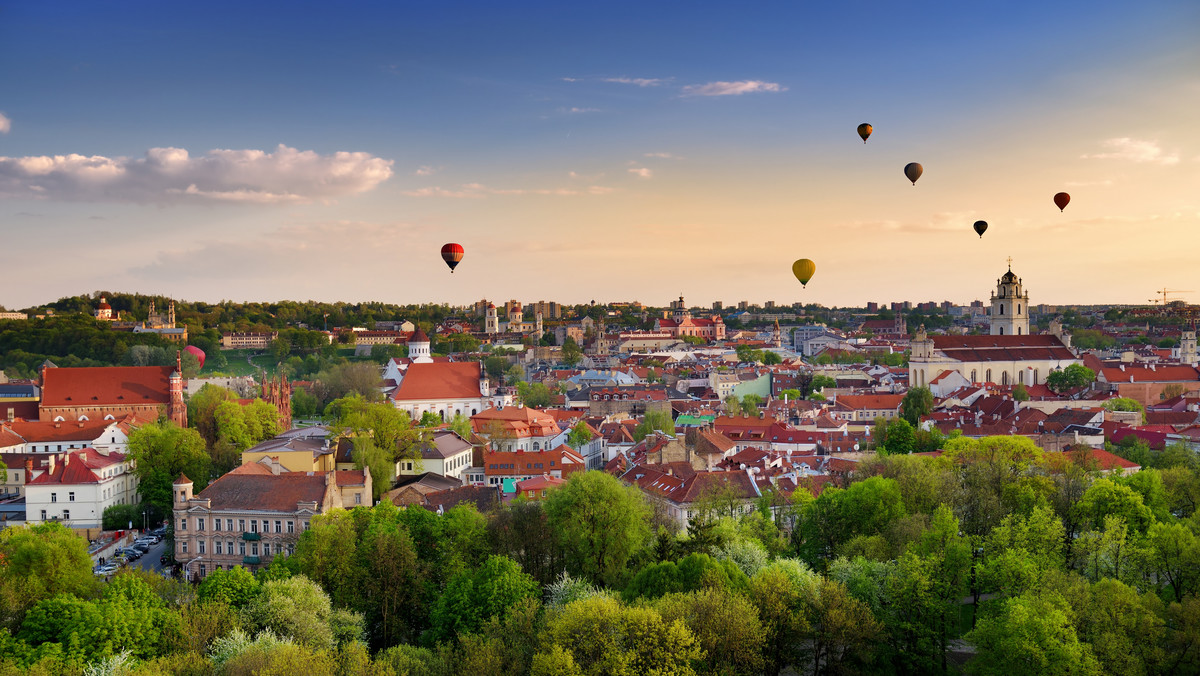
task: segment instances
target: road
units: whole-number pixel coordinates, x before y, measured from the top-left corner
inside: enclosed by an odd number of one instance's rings
[[[164,539],[151,547],[147,553],[133,563],[133,567],[143,570],[163,574],[163,567],[159,560],[165,550],[166,542]]]

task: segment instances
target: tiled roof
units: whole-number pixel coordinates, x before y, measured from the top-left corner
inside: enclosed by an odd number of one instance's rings
[[[955,360],[967,362],[1038,360],[1067,360],[1076,358],[1057,336],[1049,335],[1023,335],[1011,336],[989,335],[939,335],[930,337],[936,349]]]
[[[169,404],[169,377],[174,370],[173,366],[149,366],[145,367],[106,367],[50,368],[44,370],[43,396],[42,407],[105,405]]]
[[[432,435],[431,443],[422,444],[420,451],[423,459],[445,459],[464,452],[470,452],[472,445],[452,430],[439,430]]]
[[[367,470],[336,470],[336,478],[338,486],[365,486],[366,482],[366,474]]]
[[[901,394],[865,394],[861,395],[838,395],[837,400],[838,408],[845,407],[852,410],[893,410],[898,409],[905,396]]]
[[[1200,372],[1195,367],[1184,365],[1157,365],[1153,368],[1147,365],[1125,365],[1124,367],[1110,368],[1104,368],[1102,372],[1104,379],[1111,383],[1150,382],[1194,382],[1200,380]]]
[[[326,490],[326,473],[288,472],[277,474],[245,474],[231,472],[219,478],[199,493],[196,497],[210,499],[212,510],[253,510],[287,512],[294,512],[299,502],[317,502],[317,511],[321,511]]]
[[[437,362],[433,363],[415,363],[409,366],[400,385],[391,396],[394,401],[414,401],[444,399],[477,399],[481,397],[480,384],[481,368],[478,362]]]
[[[86,484],[101,483],[101,478],[94,472],[125,461],[125,455],[118,453],[112,453],[106,456],[93,449],[89,448],[63,454],[61,461],[56,462],[53,472],[46,471],[27,484],[32,485],[61,484]]]

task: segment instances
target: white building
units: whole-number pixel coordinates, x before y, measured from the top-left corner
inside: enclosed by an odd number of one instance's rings
[[[990,335],[1029,335],[1029,294],[1022,289],[1022,280],[1011,271],[1011,258],[1009,270],[997,281],[997,289],[991,296],[990,323]]]
[[[131,415],[115,421],[110,414],[107,419],[66,421],[0,421],[0,453],[56,453],[87,448],[93,448],[104,454],[127,452]]]
[[[68,452],[61,456],[52,455],[45,470],[32,469],[32,461],[27,461],[28,475],[34,477],[26,483],[26,520],[30,525],[51,521],[60,521],[71,527],[88,528],[100,527],[104,510],[113,505],[138,503],[137,491],[138,481],[132,470],[132,463],[122,453],[103,453],[91,448]]]
[[[397,475],[413,475],[429,472],[439,475],[463,480],[465,472],[472,466],[473,452],[472,445],[452,430],[439,430],[434,432],[432,438],[420,446],[420,460],[407,459],[397,462]]]
[[[414,419],[419,419],[425,411],[437,414],[444,420],[448,420],[459,414],[470,417],[491,407],[511,405],[511,395],[493,392],[489,380],[478,362],[441,362],[427,363],[415,362],[408,366],[399,385],[390,397],[397,409],[407,412]]]

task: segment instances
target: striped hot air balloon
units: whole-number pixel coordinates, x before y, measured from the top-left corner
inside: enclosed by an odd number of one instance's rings
[[[450,269],[452,273],[463,257],[465,252],[463,247],[456,243],[447,243],[441,249],[441,256]]]

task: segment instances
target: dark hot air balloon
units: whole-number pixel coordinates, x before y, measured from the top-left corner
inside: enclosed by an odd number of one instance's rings
[[[1053,200],[1056,206],[1060,208],[1061,213],[1069,203],[1071,198],[1069,194],[1065,192],[1060,192],[1054,195]]]
[[[921,164],[913,162],[908,164],[904,167],[904,174],[913,184],[915,186],[916,181],[920,178],[923,172],[923,168]]]
[[[463,257],[465,252],[462,246],[456,243],[447,243],[441,249],[441,256],[450,269],[452,273]]]
[[[986,221],[979,220],[974,223],[973,227],[976,233],[982,238],[982,235],[987,231],[988,225]]]
[[[203,368],[205,362],[206,356],[205,352],[201,349],[192,345],[188,345],[182,350],[188,352],[196,357],[199,363],[199,367]]]
[[[863,123],[857,126],[857,131],[859,135],[862,139],[865,145],[866,141],[872,133],[873,129],[872,125],[867,123]]]
[[[809,259],[799,259],[794,262],[792,268],[793,273],[797,279],[806,287],[807,282],[813,277],[816,267],[814,262]]]

